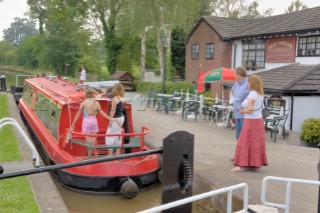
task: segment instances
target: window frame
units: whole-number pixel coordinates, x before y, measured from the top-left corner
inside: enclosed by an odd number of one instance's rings
[[[214,43],[208,43],[206,44],[205,55],[205,59],[208,60],[214,59]]]
[[[310,36],[304,36],[298,37],[297,53],[297,57],[319,57],[320,55],[320,35],[314,35]],[[314,41],[312,41],[312,38],[314,38]],[[313,51],[313,54],[309,54],[312,53]]]
[[[243,41],[242,44],[242,55],[241,64],[245,67],[253,70],[257,69],[261,69],[265,68],[266,60],[266,40],[264,39],[260,39],[256,40],[251,40]],[[254,60],[255,61],[255,65],[254,66],[250,60]],[[249,54],[251,53],[252,55]]]
[[[193,60],[197,60],[199,59],[200,45],[198,44],[192,44],[191,49],[191,59]]]

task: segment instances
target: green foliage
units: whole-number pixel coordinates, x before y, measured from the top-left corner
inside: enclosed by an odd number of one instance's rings
[[[183,72],[184,74],[185,68],[185,43],[186,33],[182,28],[178,28],[178,29],[173,30],[172,35],[171,45],[172,55],[172,65],[175,69],[175,72]]]
[[[309,118],[303,122],[302,127],[301,125],[302,131],[300,137],[301,140],[310,143],[320,143],[320,118]]]
[[[39,208],[36,202],[29,184],[27,177],[15,177],[17,178],[13,178],[0,181],[0,186],[1,190],[0,197],[0,212],[17,212],[32,213],[36,213],[40,212]]]
[[[303,3],[303,2],[299,0],[294,0],[294,2],[293,0],[285,11],[287,13],[295,12],[298,11],[303,10],[309,8],[304,4]]]
[[[0,197],[0,212],[17,212],[36,213],[40,211],[34,199],[33,194],[28,181],[27,177],[18,177],[0,181],[0,186],[1,190]],[[12,126],[6,126],[1,129],[0,134],[1,141],[0,152],[0,162],[17,161],[22,160],[19,150],[17,140],[14,132]],[[10,115],[7,97],[6,95],[0,94],[0,119],[6,117],[10,117]]]
[[[83,64],[85,65],[85,68],[87,72],[91,73],[100,74],[101,72],[101,67],[104,64],[97,60],[97,58],[89,55],[86,55],[78,59],[78,62],[76,66],[76,71],[80,71]]]
[[[14,50],[9,50],[11,51],[7,51],[5,54],[5,64],[10,65],[16,65],[16,51]]]
[[[234,18],[258,18],[266,16],[270,16],[273,12],[271,8],[269,8],[265,11],[260,12],[258,9],[259,4],[257,0],[251,2],[239,0],[217,0],[212,2],[211,7],[214,8],[213,11],[213,15],[216,16]]]
[[[9,52],[15,51],[15,47],[13,45],[6,41],[0,41],[0,64],[6,64],[8,63],[7,59],[8,61],[8,55],[5,55]]]
[[[182,89],[184,92],[188,91],[191,93],[193,93],[194,87],[192,83],[190,82],[184,81],[174,82],[166,81],[165,84],[165,93],[168,94],[172,94],[175,92],[181,92]],[[139,81],[135,81],[136,89],[136,91],[141,93],[146,94],[148,90],[149,91],[153,91],[156,93],[162,93],[162,82],[149,82]]]
[[[17,65],[19,66],[23,66],[29,68],[37,68],[39,64],[37,54],[39,53],[40,49],[40,37],[38,36],[31,36],[29,37],[28,37],[22,41],[17,50]]]
[[[207,91],[200,93],[204,98],[208,98],[205,103],[205,104],[209,104],[210,105],[214,103],[214,98],[215,98],[211,91]]]
[[[16,46],[18,45],[28,36],[34,35],[38,33],[36,29],[36,25],[35,22],[28,20],[28,19],[16,17],[13,23],[11,23],[10,28],[5,29],[3,32],[4,36],[3,35],[4,40],[10,42],[12,45]]]
[[[104,65],[100,67],[100,73],[98,75],[98,80],[104,81],[109,79],[110,77],[110,75],[106,66]]]
[[[0,156],[0,162],[7,161],[14,161],[21,160],[21,155],[20,155],[18,146],[17,142],[12,126],[6,126],[1,129],[0,134],[1,141]],[[6,95],[0,94],[0,119],[7,117],[10,117],[8,102]]]

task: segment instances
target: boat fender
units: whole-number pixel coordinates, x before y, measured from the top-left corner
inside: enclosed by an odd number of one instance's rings
[[[138,194],[139,190],[138,186],[137,185],[131,178],[126,178],[128,179],[124,181],[121,186],[119,194],[123,197],[127,199],[131,199],[135,197]]]
[[[4,169],[0,164],[0,174],[3,174],[4,170]]]
[[[191,165],[187,159],[183,159],[181,162],[178,175],[178,180],[180,184],[180,187],[183,193],[187,193],[186,192],[192,185],[192,170]]]

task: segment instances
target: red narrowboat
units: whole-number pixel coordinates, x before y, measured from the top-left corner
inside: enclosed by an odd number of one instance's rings
[[[122,129],[122,135],[116,135],[122,138],[122,144],[118,147],[110,147],[105,144],[106,131],[108,127],[108,121],[98,113],[97,118],[99,126],[99,131],[97,135],[90,135],[96,138],[94,144],[89,144],[85,142],[85,135],[81,133],[82,116],[78,120],[73,131],[69,129],[82,101],[85,99],[85,91],[86,85],[77,84],[66,80],[46,77],[26,78],[22,96],[19,102],[20,112],[31,133],[35,143],[47,165],[62,164],[87,160],[87,149],[91,148],[94,154],[92,158],[105,157],[108,152],[111,148],[119,148],[122,153],[131,153],[149,150],[145,144],[144,137],[150,131],[144,126],[140,132],[135,132],[132,117],[132,109],[129,103],[124,103],[124,108],[125,122]],[[121,193],[125,186],[139,190],[149,188],[157,183],[159,168],[158,156],[154,153],[153,155],[141,156],[70,168],[55,171],[54,174],[57,178],[65,187],[86,192],[113,194]],[[101,96],[95,99],[100,103],[102,110],[107,114],[111,105],[111,100],[105,96]]]

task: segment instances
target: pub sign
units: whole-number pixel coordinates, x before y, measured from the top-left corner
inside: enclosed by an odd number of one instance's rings
[[[266,62],[269,63],[285,63],[294,62],[295,60],[295,50],[296,38],[294,37],[288,37],[284,38],[280,38],[268,39],[266,42]]]

